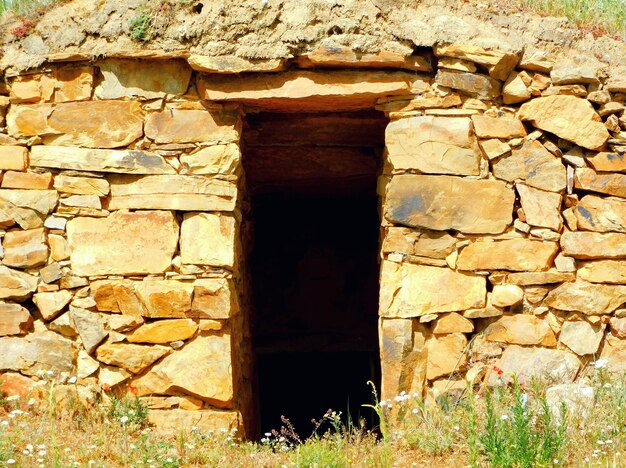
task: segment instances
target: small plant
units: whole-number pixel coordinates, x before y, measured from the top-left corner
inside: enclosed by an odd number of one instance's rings
[[[149,7],[145,4],[140,6],[135,17],[131,18],[129,25],[130,35],[133,40],[142,41],[146,41],[150,39],[154,20],[153,13]]]
[[[145,427],[147,423],[148,408],[136,397],[132,398],[127,397],[121,398],[113,397],[111,404],[108,410],[108,417],[112,420],[116,421],[120,424],[128,426],[135,426],[141,428]]]

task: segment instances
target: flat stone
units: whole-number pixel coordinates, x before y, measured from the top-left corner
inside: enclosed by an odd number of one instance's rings
[[[438,67],[443,68],[461,71],[473,73],[477,71],[476,65],[472,62],[464,60],[454,58],[446,57],[441,57],[438,61]]]
[[[127,332],[135,329],[144,323],[144,319],[140,316],[114,315],[113,314],[106,317],[107,324],[108,328],[114,331],[119,332]]]
[[[53,283],[59,280],[63,277],[63,273],[61,268],[59,264],[55,262],[49,264],[43,268],[39,272],[40,276],[44,283],[49,284]]]
[[[88,354],[92,354],[98,345],[108,336],[108,332],[104,329],[104,322],[100,315],[96,312],[91,311],[70,306],[70,318],[79,334],[84,348]]]
[[[109,194],[110,189],[108,181],[104,178],[69,176],[62,174],[58,174],[54,180],[54,187],[57,191],[68,194],[87,195],[95,195],[99,197],[103,197]]]
[[[427,366],[426,377],[430,381],[451,373],[463,370],[467,362],[467,355],[466,351],[467,343],[467,339],[464,334],[456,333],[457,334],[439,335],[434,335],[428,339],[426,344],[427,350]]]
[[[342,70],[302,71],[298,70],[275,74],[271,73],[245,74],[234,79],[227,75],[204,75],[198,79],[198,88],[201,98],[213,101],[233,101],[253,104],[264,109],[282,111],[288,110],[305,109],[309,111],[328,110],[338,111],[343,110],[373,108],[377,99],[383,96],[409,94],[414,81],[421,78],[408,72],[392,71],[346,71]]]
[[[438,72],[435,79],[438,85],[454,89],[474,95],[480,99],[493,99],[500,95],[501,89],[501,83],[489,76],[458,71],[441,69]]]
[[[11,267],[24,268],[31,268],[43,265],[47,262],[49,253],[45,238],[44,227],[25,231],[11,231],[7,232],[3,240],[2,244],[4,251],[4,256],[1,263]]]
[[[538,285],[575,281],[576,275],[570,272],[562,272],[554,270],[547,270],[549,271],[535,272],[527,272],[511,273],[506,276],[506,282],[510,284],[521,286]]]
[[[76,376],[81,379],[87,378],[95,373],[99,368],[99,363],[83,350],[79,350],[77,361],[77,371]]]
[[[577,168],[575,174],[575,187],[579,189],[611,195],[623,198],[626,198],[626,174],[614,173],[616,174],[597,173],[589,168]]]
[[[182,348],[165,357],[149,371],[141,377],[133,381],[133,385],[137,388],[138,396],[153,394],[159,394],[163,395],[185,393],[201,399],[216,407],[225,408],[233,407],[233,379],[231,357],[231,339],[228,331],[218,335],[198,336]],[[190,365],[195,371],[189,372]]]
[[[525,141],[521,148],[514,148],[510,155],[503,156],[492,163],[495,177],[511,182],[518,180],[524,181],[529,186],[546,191],[559,192],[564,191],[566,187],[566,169],[559,159],[552,155],[542,144],[536,141]]]
[[[230,267],[234,267],[235,255],[236,222],[234,217],[212,213],[185,213],[181,224],[180,247],[182,263]]]
[[[604,198],[593,195],[585,195],[573,209],[576,216],[579,229],[601,232],[619,232],[626,233],[626,200],[614,197],[608,197]]]
[[[295,62],[302,68],[330,67],[343,68],[396,68],[419,71],[432,72],[432,67],[430,57],[419,55],[411,55],[407,56],[396,52],[382,51],[375,53],[363,53],[349,47],[333,46],[331,47],[319,47],[298,57]]]
[[[71,252],[72,271],[77,275],[86,276],[114,274],[138,274],[161,273],[169,269],[178,241],[178,224],[175,217],[171,212],[155,211],[142,211],[130,213],[122,211],[111,214],[108,218],[94,218],[80,217],[70,220],[67,224],[67,234]]]
[[[550,78],[555,85],[562,85],[582,83],[584,84],[599,83],[599,81],[596,75],[596,69],[592,67],[584,65],[579,65],[569,62],[556,63],[550,74]]]
[[[2,178],[2,182],[1,187],[10,189],[45,190],[51,188],[52,180],[52,175],[49,173],[41,173],[43,174],[26,172],[7,171]]]
[[[586,160],[592,167],[594,169],[599,172],[626,172],[626,154],[609,152],[600,152],[592,156],[587,157]]]
[[[184,176],[180,175],[164,176],[115,176],[109,177],[111,195],[108,205],[108,210],[131,209],[158,209],[188,211],[231,211],[235,208],[237,193],[237,188],[235,183],[228,181],[213,179],[203,176]]]
[[[156,154],[138,150],[117,150],[93,149],[57,146],[40,145],[32,147],[30,158],[31,167],[43,167],[72,170],[121,173],[132,174],[172,174],[176,173],[175,169],[167,163],[163,157]]]
[[[586,315],[597,315],[610,314],[619,307],[626,301],[626,286],[609,285],[589,283],[584,281],[577,281],[575,282],[565,283],[552,290],[544,300],[544,305],[558,310],[574,312],[580,312]]]
[[[577,375],[580,365],[580,361],[576,356],[568,351],[538,347],[524,347],[516,345],[507,347],[495,365],[504,374],[500,376],[494,370],[487,375],[487,384],[491,386],[499,384],[499,382],[510,383],[514,374],[521,385],[528,387],[538,379],[547,383],[565,383],[572,382]]]
[[[423,173],[438,174],[479,175],[480,155],[475,149],[471,137],[471,129],[470,120],[465,117],[449,117],[417,116],[410,118],[401,119],[391,122],[387,127],[385,137],[388,161],[393,170],[418,170]]]
[[[594,354],[598,351],[601,342],[604,336],[604,331],[607,325],[593,325],[586,321],[568,321],[563,324],[559,336],[559,341],[568,347],[572,351],[580,356]]]
[[[58,199],[58,195],[56,191],[52,190],[26,190],[0,189],[0,211],[2,211],[12,218],[23,229],[34,229],[43,226],[44,219],[56,206]]]
[[[47,324],[48,329],[69,338],[75,338],[79,336],[78,331],[73,321],[70,316],[69,312],[62,314]]]
[[[23,335],[27,333],[33,322],[33,319],[27,309],[26,309],[18,304],[0,301],[0,336],[13,335]]]
[[[56,106],[48,119],[48,125],[55,134],[43,136],[43,140],[45,145],[72,146],[107,149],[126,146],[139,138],[143,135],[143,121],[141,107],[137,101],[104,101],[92,101],[63,103]]]
[[[31,296],[34,291],[36,291],[38,282],[38,278],[29,274],[14,270],[3,265],[0,265],[0,299],[20,300],[24,300]]]
[[[510,139],[520,137],[525,137],[527,133],[521,121],[515,118],[505,117],[491,117],[484,115],[473,115],[471,118],[476,135],[480,138],[491,138]]]
[[[185,62],[177,60],[167,60],[159,61],[157,67],[153,61],[110,59],[98,62],[98,66],[104,78],[102,82],[95,88],[95,96],[101,99],[139,98],[150,99],[161,98],[167,95],[181,95],[185,93],[188,87],[192,71]]]
[[[171,348],[157,345],[153,346],[145,346],[127,343],[113,343],[107,342],[98,347],[96,354],[98,360],[107,364],[123,368],[135,374],[140,373],[159,359],[172,352]]]
[[[437,319],[433,329],[433,333],[438,334],[461,333],[470,333],[474,331],[474,325],[472,321],[455,312],[441,314]]]
[[[18,76],[11,82],[10,93],[10,99],[12,103],[27,102],[36,102],[40,100],[42,93],[40,80],[41,78],[40,74],[31,75]]]
[[[513,315],[505,315],[496,319],[484,331],[485,338],[489,341],[503,342],[512,344],[529,345],[556,346],[557,341],[555,335],[547,322],[533,315],[519,314]]]
[[[74,68],[64,67],[55,70],[55,91],[54,98],[55,102],[85,101],[90,99],[92,91],[94,72],[94,67],[78,67]]]
[[[0,146],[0,170],[5,170],[24,171],[27,166],[27,159],[28,151],[27,147],[6,145],[7,146]]]
[[[500,270],[523,271],[541,271],[549,269],[558,251],[558,244],[554,242],[539,241],[521,238],[515,238],[497,241],[479,241],[471,243],[461,251],[457,261],[457,268],[461,270]]]
[[[577,274],[580,279],[588,282],[597,283],[626,284],[626,261],[622,260],[599,260],[597,261],[587,262],[578,270]]]
[[[495,159],[506,154],[510,153],[511,149],[510,145],[501,141],[498,139],[488,139],[479,142],[481,148],[489,160]]]
[[[620,339],[620,338],[609,333],[606,338],[599,358],[607,361],[606,368],[609,372],[622,375],[626,370],[626,340]]]
[[[524,297],[524,290],[518,286],[513,284],[505,284],[501,285],[494,285],[492,293],[492,305],[498,307],[508,307],[517,305],[521,303]]]
[[[102,207],[100,199],[97,195],[72,195],[68,197],[64,197],[60,199],[60,206],[66,206],[72,207],[102,209]]]
[[[198,329],[198,325],[191,319],[172,319],[170,320],[161,320],[147,324],[141,326],[129,334],[127,334],[127,340],[132,343],[151,343],[162,344],[169,343],[173,341],[186,340],[192,337]]]
[[[119,368],[111,366],[101,365],[98,375],[98,385],[103,389],[107,391],[116,386],[128,380],[132,375],[132,374],[124,369]]]
[[[385,253],[399,252],[408,255],[414,255],[440,259],[444,259],[455,250],[457,239],[446,232],[422,230],[400,227],[388,227],[383,239],[382,250]]]
[[[0,370],[5,371],[9,370],[18,371],[26,375],[34,375],[39,371],[54,371],[57,375],[64,372],[74,375],[77,350],[73,342],[53,332],[46,331],[32,333],[18,337],[0,337]]]
[[[192,54],[186,59],[193,70],[212,73],[236,74],[246,72],[272,72],[281,71],[286,68],[286,61],[283,59],[273,59],[255,60],[232,55],[224,56],[210,56],[204,55]]]
[[[160,434],[173,436],[187,430],[192,427],[197,427],[201,434],[217,433],[216,434],[223,432],[229,433],[236,429],[238,430],[238,435],[242,435],[242,419],[238,410],[226,411],[210,410],[190,411],[182,409],[168,409],[166,410],[150,410],[148,414],[148,421],[150,425],[155,426],[155,430]]]
[[[423,227],[436,230],[447,230],[452,229],[467,233],[501,233],[511,224],[514,199],[514,193],[503,182],[488,180],[474,180],[448,176],[400,175],[392,178],[387,190],[385,208],[385,217],[389,221],[413,227]]]
[[[484,277],[467,275],[455,272],[449,269],[422,265],[401,264],[385,261],[382,266],[380,304],[380,315],[387,317],[418,317],[431,313],[460,311],[484,306],[486,297],[486,282]]]
[[[54,319],[69,303],[73,296],[71,291],[65,290],[53,292],[42,292],[34,294],[33,301],[39,310],[43,319],[47,321]]]
[[[69,245],[65,237],[55,234],[48,234],[48,241],[50,248],[50,256],[53,260],[58,261],[62,261],[68,259],[70,255]]]
[[[559,137],[591,150],[599,150],[606,142],[610,135],[590,102],[585,99],[563,95],[536,98],[522,105],[517,116],[522,120],[529,120],[536,127],[555,134]]]
[[[436,56],[441,57],[450,57],[457,58],[480,64],[486,67],[489,71],[490,76],[502,81],[506,80],[510,73],[520,61],[520,57],[516,54],[511,53],[498,50],[488,50],[480,47],[461,44],[450,44],[446,45],[435,45],[433,50]]]
[[[238,115],[230,111],[185,109],[166,109],[165,111],[151,114],[147,118],[145,126],[145,135],[157,143],[190,143],[199,142],[209,144],[221,144],[239,141],[240,121]]]
[[[527,223],[533,226],[544,227],[551,229],[558,232],[562,226],[562,220],[560,210],[562,199],[561,194],[539,190],[524,184],[516,184],[516,188],[520,197],[521,204]]]
[[[620,233],[579,232],[564,232],[560,241],[561,247],[563,254],[572,257],[581,259],[612,258],[626,258],[626,234]]]
[[[48,134],[52,131],[47,123],[47,119],[53,109],[52,104],[38,104],[34,105],[11,105],[6,116],[6,124],[9,135],[16,138],[21,137],[36,136]]]
[[[238,144],[230,144],[209,146],[191,154],[184,154],[179,157],[180,161],[188,174],[196,174],[222,176],[236,175],[240,169],[241,163],[241,154]]]
[[[532,97],[532,93],[527,84],[522,77],[524,73],[512,72],[506,80],[502,89],[503,99],[503,104],[514,104],[527,101]]]

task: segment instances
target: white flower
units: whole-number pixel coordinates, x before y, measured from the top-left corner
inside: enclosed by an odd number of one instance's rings
[[[528,401],[528,394],[524,393],[521,396],[521,402],[522,408],[526,408]]]
[[[9,459],[6,461],[7,465],[11,465],[16,463],[17,462],[13,459]]]
[[[590,364],[593,366],[597,369],[606,368],[608,364],[608,359],[604,358],[601,358]]]
[[[559,463],[558,459],[554,459],[553,461],[553,465],[554,463],[555,465]]]
[[[36,402],[37,401],[33,398],[32,398],[26,403],[30,406],[34,405]]]
[[[7,401],[15,401],[21,398],[20,397],[19,395],[18,395],[12,395],[6,398]]]
[[[200,428],[196,426],[192,426],[191,429],[191,431],[198,431],[199,429]]]
[[[500,419],[503,420],[503,421],[508,419],[509,417],[508,415],[504,414],[503,416],[502,414]]]
[[[122,416],[120,419],[120,421],[122,424],[126,424],[129,420],[128,416]]]
[[[27,450],[32,451],[34,447],[33,446],[32,444],[28,444],[26,447]]]
[[[76,383],[77,379],[75,376],[72,376],[72,377],[68,379],[68,383],[72,384]]]
[[[135,444],[130,444],[130,446],[129,446],[131,450],[135,450],[137,448]]]
[[[1,423],[0,421],[0,425],[4,426],[8,426],[9,425],[9,421],[5,420],[4,419]]]

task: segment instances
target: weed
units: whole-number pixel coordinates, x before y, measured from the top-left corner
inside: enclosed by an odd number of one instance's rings
[[[108,417],[122,425],[135,426],[139,428],[144,428],[147,424],[148,408],[136,397],[132,398],[128,397],[121,398],[113,397],[108,412]]]

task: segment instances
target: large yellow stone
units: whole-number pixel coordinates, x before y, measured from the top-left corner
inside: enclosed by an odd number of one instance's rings
[[[26,169],[27,165],[27,157],[28,151],[26,147],[9,145],[5,146],[0,146],[0,170],[7,170],[22,171]]]
[[[554,95],[556,96],[538,97],[522,105],[518,115],[521,120],[530,120],[535,127],[555,134],[564,139],[573,142],[582,147],[593,150],[598,150],[604,145],[610,136],[605,126],[589,101],[574,96],[562,95]]]
[[[392,222],[413,227],[423,227],[436,230],[447,230],[452,229],[467,233],[502,233],[512,221],[513,204],[515,197],[512,189],[507,188],[503,182],[490,180],[475,180],[449,176],[405,175],[392,177],[387,189],[385,205],[385,218]]]
[[[3,174],[1,188],[45,190],[49,189],[52,183],[52,174],[48,172],[48,173],[21,172],[13,171],[8,171]]]
[[[608,361],[607,366],[608,371],[616,374],[621,375],[626,371],[626,339],[621,339],[608,333],[602,351],[600,355],[600,359],[604,359]]]
[[[562,220],[560,210],[562,199],[560,193],[542,191],[524,184],[516,184],[516,188],[520,196],[520,201],[527,223],[532,226],[545,227],[558,232],[562,226]]]
[[[210,146],[202,149],[192,154],[184,154],[180,156],[180,161],[188,174],[201,174],[221,176],[227,176],[236,175],[240,167],[241,156],[239,146],[231,143],[232,144]]]
[[[165,344],[173,341],[186,340],[193,336],[198,329],[198,325],[191,319],[173,319],[171,320],[159,320],[148,324],[144,324],[127,335],[127,340],[132,343],[150,343]]]
[[[6,117],[7,130],[10,135],[15,137],[26,136],[37,136],[51,133],[51,130],[47,123],[47,119],[53,109],[52,104],[36,104],[34,105],[13,105],[10,107]]]
[[[626,155],[621,153],[601,152],[593,156],[587,157],[587,160],[596,171],[611,172],[626,172]]]
[[[574,213],[577,219],[579,229],[584,230],[603,232],[608,232],[612,231],[626,233],[626,200],[615,197],[607,197],[605,198],[593,195],[585,195],[574,208]]]
[[[27,309],[26,309],[18,304],[5,302],[0,302],[0,336],[11,335],[23,335],[27,333],[33,322],[33,319]]]
[[[108,181],[103,178],[73,176],[69,176],[62,174],[58,174],[54,179],[54,188],[58,191],[63,193],[83,195],[96,195],[99,197],[103,197],[109,194],[110,189]]]
[[[455,312],[451,312],[439,316],[433,328],[433,333],[438,334],[461,333],[470,333],[474,331],[474,325],[472,321]]]
[[[526,131],[521,121],[517,119],[508,117],[503,117],[495,118],[483,115],[473,115],[471,118],[476,135],[480,138],[490,138],[509,139],[526,136]]]
[[[180,249],[183,263],[230,267],[234,267],[236,223],[234,216],[221,215],[214,213],[185,213],[181,226]]]
[[[192,411],[181,409],[168,409],[166,410],[150,410],[148,414],[148,420],[151,425],[155,426],[155,430],[161,434],[174,436],[188,430],[193,427],[197,427],[200,432],[204,434],[212,433],[219,433],[222,431],[229,433],[234,429],[238,431],[237,435],[243,437],[246,435],[241,433],[242,422],[240,412],[235,410],[229,411],[208,410]]]
[[[588,355],[596,353],[604,336],[604,332],[606,325],[593,325],[586,321],[579,321],[571,322],[569,321],[564,323],[559,334],[559,341],[568,347],[570,350],[579,355]]]
[[[484,335],[487,340],[513,344],[528,345],[554,346],[557,342],[555,335],[547,322],[533,315],[519,314],[513,315],[505,315],[498,318],[484,330]]]
[[[283,70],[286,66],[286,61],[283,59],[254,60],[232,55],[224,56],[211,56],[192,54],[186,60],[193,69],[199,71],[213,73],[236,74],[246,72],[274,72]]]
[[[64,67],[55,70],[55,93],[54,98],[56,102],[81,101],[89,100],[91,97],[94,73],[93,67],[82,67],[74,68]]]
[[[23,300],[31,296],[33,292],[37,289],[38,278],[29,274],[14,270],[3,265],[0,265],[0,299],[4,299]]]
[[[577,274],[579,278],[585,281],[596,283],[626,284],[626,259],[622,260],[600,260],[586,263],[578,270]]]
[[[461,44],[442,44],[434,46],[434,53],[439,57],[449,57],[461,59],[480,64],[488,68],[490,76],[501,81],[506,80],[510,73],[520,61],[520,57],[516,54],[498,50],[489,50],[476,46]]]
[[[54,319],[65,307],[69,303],[73,296],[70,290],[60,290],[62,291],[50,292],[44,292],[36,293],[33,298],[33,301],[39,310],[43,319],[47,321]]]
[[[414,55],[406,56],[399,53],[386,51],[382,51],[375,53],[363,53],[352,48],[348,47],[343,47],[334,46],[330,47],[320,47],[298,57],[296,62],[300,67],[307,68],[327,67],[346,68],[398,68],[419,71],[432,72],[431,60],[427,57],[419,55]]]
[[[485,306],[486,297],[486,281],[484,277],[473,276],[455,272],[449,269],[422,265],[406,264],[401,264],[385,261],[382,266],[381,277],[380,308],[380,315],[386,317],[417,317],[431,313],[459,311]]]
[[[8,266],[22,268],[31,268],[44,265],[47,261],[49,252],[45,239],[44,228],[37,228],[32,230],[20,231],[13,231],[7,232],[3,240],[2,244],[4,251],[4,256],[1,262]]]
[[[589,168],[577,168],[575,174],[575,187],[584,190],[596,192],[626,198],[626,174],[614,173],[615,174],[603,173],[597,173],[593,170]]]
[[[578,231],[576,232],[566,232],[561,236],[560,243],[564,255],[581,259],[612,258],[626,258],[626,234],[622,233],[609,233],[587,232]]]
[[[221,144],[235,142],[239,140],[240,122],[238,115],[229,111],[185,109],[166,109],[165,111],[151,114],[146,120],[145,129],[146,136],[158,143],[191,143],[196,142],[210,144]]]
[[[428,380],[433,380],[439,377],[455,372],[461,371],[465,368],[467,361],[467,354],[466,350],[467,344],[467,339],[464,334],[459,333],[444,335],[434,335],[427,340],[427,351],[428,355],[426,376]]]
[[[496,241],[477,241],[469,245],[462,250],[457,261],[457,267],[461,270],[500,270],[523,271],[540,271],[549,269],[558,251],[558,244],[554,242],[540,241],[519,238]]]
[[[156,361],[172,351],[171,347],[159,346],[145,346],[127,343],[114,343],[106,342],[97,348],[96,352],[96,356],[98,360],[107,364],[123,368],[133,373],[139,373]]]
[[[24,229],[32,229],[42,227],[45,218],[55,207],[59,198],[56,190],[38,190],[0,189],[0,210],[11,218]]]
[[[544,300],[544,305],[559,310],[573,312],[580,312],[587,315],[596,315],[609,314],[626,302],[626,286],[616,285],[596,284],[583,281],[577,281],[575,282],[565,283],[552,290]]]
[[[71,252],[72,271],[76,274],[82,276],[114,274],[137,274],[162,273],[169,268],[178,243],[178,224],[175,217],[171,212],[156,211],[118,212],[106,218],[77,217],[69,221],[66,228]]]
[[[446,232],[423,230],[400,227],[389,227],[386,231],[382,245],[382,252],[387,253],[397,252],[412,255],[421,256],[439,259],[444,259],[455,250],[457,239]]]
[[[473,95],[480,99],[485,100],[493,99],[500,95],[501,89],[501,83],[493,78],[485,75],[452,70],[440,69],[436,76],[436,81],[438,85],[458,90]]]

